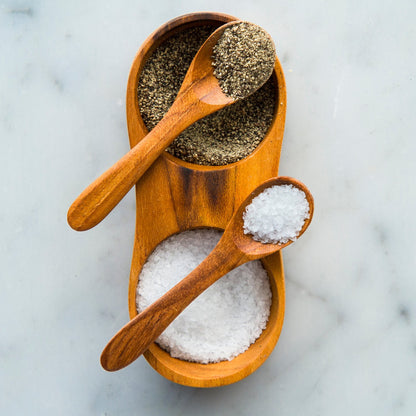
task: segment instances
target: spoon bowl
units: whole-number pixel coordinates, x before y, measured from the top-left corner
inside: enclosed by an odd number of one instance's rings
[[[243,223],[243,215],[244,211],[254,198],[265,189],[277,185],[293,185],[305,193],[309,206],[309,218],[305,220],[303,226],[298,235],[299,238],[309,225],[313,215],[313,198],[306,186],[300,182],[289,177],[271,178],[262,184],[246,198],[234,214],[226,228],[222,237],[214,249],[202,263],[187,276],[164,295],[135,317],[112,338],[103,351],[101,361],[103,368],[109,371],[115,371],[127,366],[145,352],[151,343],[157,339],[168,325],[194,300],[209,287],[219,279],[233,269],[251,260],[259,259],[274,253],[294,242],[290,240],[283,244],[265,244],[254,240],[248,235],[244,234]]]
[[[262,243],[254,240],[250,234],[244,234],[244,225],[243,214],[246,208],[252,201],[252,200],[266,189],[273,186],[287,185],[291,185],[303,191],[309,205],[309,218],[306,219],[298,235],[297,239],[303,234],[308,227],[312,219],[314,207],[313,197],[307,187],[302,183],[294,178],[286,177],[277,177],[266,181],[257,187],[245,200],[240,206],[232,218],[228,226],[233,236],[234,243],[239,250],[247,256],[249,260],[255,260],[272,254],[294,242],[290,240],[288,242],[280,244]]]

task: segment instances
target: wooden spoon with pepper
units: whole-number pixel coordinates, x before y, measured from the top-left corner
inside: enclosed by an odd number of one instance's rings
[[[191,63],[177,97],[169,110],[160,122],[150,131],[146,137],[142,140],[110,168],[84,190],[74,202],[69,209],[67,217],[69,225],[74,229],[80,231],[90,229],[103,220],[140,178],[156,159],[180,133],[196,121],[224,107],[234,103],[237,99],[225,94],[221,88],[218,80],[214,74],[213,63],[213,49],[223,34],[225,30],[242,22],[234,21],[220,27],[212,33],[199,50]],[[270,74],[261,79],[262,83],[256,77],[255,84],[258,89],[266,82]],[[275,58],[273,54],[270,70],[272,70]]]

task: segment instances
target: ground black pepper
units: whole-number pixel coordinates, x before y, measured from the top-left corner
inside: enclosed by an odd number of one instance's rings
[[[251,154],[265,136],[273,118],[275,103],[275,87],[273,81],[269,79],[264,86],[250,96],[195,123],[177,137],[167,150],[171,154],[181,159],[195,164],[220,166],[235,162]],[[151,55],[147,60],[141,73],[138,86],[138,99],[140,111],[146,127],[150,130],[161,120],[172,104],[178,92],[191,61],[202,44],[216,28],[211,26],[200,26],[185,29],[164,41]]]
[[[247,97],[254,92],[268,80],[272,73],[275,60],[275,50],[273,42],[270,36],[260,27],[254,24],[246,22],[240,22],[229,27],[225,30],[213,49],[212,63],[214,67],[214,74],[218,80],[222,91],[227,95],[235,99],[239,99]]]

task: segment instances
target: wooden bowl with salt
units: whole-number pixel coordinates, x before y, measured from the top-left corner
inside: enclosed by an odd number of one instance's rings
[[[273,120],[265,137],[252,153],[240,161],[222,166],[204,166],[186,162],[164,152],[144,175],[136,185],[136,228],[129,284],[128,302],[130,319],[137,315],[136,290],[141,270],[148,257],[161,242],[173,234],[196,228],[211,228],[224,229],[234,211],[255,187],[269,178],[277,176],[284,128],[286,105],[286,93],[284,75],[277,57],[272,77],[275,85],[276,101]],[[269,276],[272,293],[272,305],[267,326],[260,336],[247,350],[230,361],[208,364],[193,363],[174,358],[155,343],[143,354],[156,371],[173,382],[192,387],[216,387],[237,382],[255,371],[267,358],[275,346],[280,334],[283,322],[285,303],[284,273],[281,253],[277,252],[261,261]],[[147,59],[162,42],[183,30],[197,26],[212,26],[216,28],[237,18],[219,13],[192,13],[173,19],[162,26],[147,38],[134,59],[128,80],[126,104],[129,138],[131,147],[135,146],[148,132],[140,113],[137,93],[140,74]]]

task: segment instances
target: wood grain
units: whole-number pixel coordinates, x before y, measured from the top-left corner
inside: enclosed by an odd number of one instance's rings
[[[140,272],[146,259],[160,242],[173,234],[190,229],[208,227],[224,229],[235,209],[255,187],[267,179],[277,176],[284,128],[286,105],[286,92],[284,76],[277,58],[273,76],[276,86],[276,108],[273,122],[265,138],[253,153],[239,162],[220,167],[199,166],[182,161],[164,152],[146,172],[136,186],[136,228],[130,275],[128,299],[130,319],[137,315],[136,302],[136,289]],[[266,328],[256,342],[245,352],[232,360],[213,364],[202,364],[187,362],[173,358],[155,343],[143,354],[155,370],[173,382],[193,387],[213,387],[229,384],[242,379],[257,369],[271,353],[279,337],[283,322],[285,301],[284,273],[281,253],[263,258],[262,262],[269,275],[273,298],[269,321]],[[147,130],[140,115],[137,94],[137,87],[140,73],[147,58],[162,41],[187,27],[210,24],[217,27],[236,18],[218,13],[194,13],[174,19],[157,30],[146,40],[134,59],[128,80],[126,102],[129,137],[131,148],[146,136]]]

